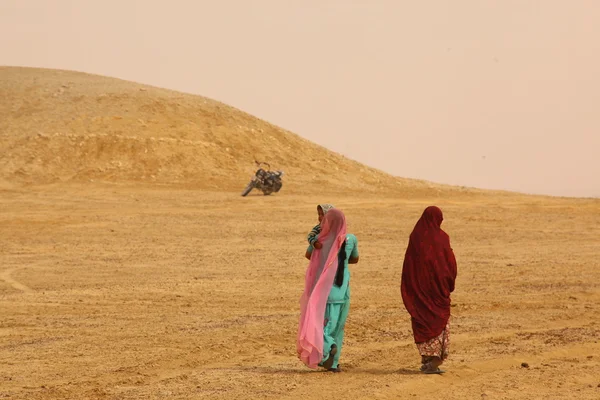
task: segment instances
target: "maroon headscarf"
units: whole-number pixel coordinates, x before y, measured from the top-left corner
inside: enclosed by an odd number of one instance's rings
[[[440,227],[443,220],[442,211],[437,207],[431,206],[426,208],[411,234],[405,256],[402,273],[401,290],[404,305],[411,316],[414,339],[416,343],[422,343],[439,336],[444,329],[450,316],[450,293],[454,291],[457,268],[455,257],[450,245],[449,237]]]

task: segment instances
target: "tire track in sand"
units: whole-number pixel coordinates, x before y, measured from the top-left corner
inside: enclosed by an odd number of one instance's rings
[[[14,271],[18,269],[16,268],[9,268],[1,273],[0,275],[0,279],[2,280],[14,288],[23,292],[28,293],[32,293],[33,291],[32,289],[16,280],[11,276]]]

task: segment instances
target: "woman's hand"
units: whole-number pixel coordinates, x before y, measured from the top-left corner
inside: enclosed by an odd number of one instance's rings
[[[320,249],[322,248],[322,244],[318,241],[316,241],[313,245],[314,248],[316,249]]]

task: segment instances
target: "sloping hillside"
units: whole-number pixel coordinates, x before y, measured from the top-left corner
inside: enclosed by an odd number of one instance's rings
[[[241,111],[210,99],[106,77],[68,71],[0,66],[0,179],[15,184],[37,184],[100,181],[175,185],[201,189],[226,190],[242,190],[253,171],[255,159],[267,161],[275,168],[284,170],[286,192],[354,189],[370,192],[384,190],[401,191],[422,189],[433,186],[420,181],[399,179],[351,160]]]
[[[11,183],[41,184],[70,181],[84,182],[101,181],[182,185],[194,188],[226,190],[241,190],[253,172],[255,159],[269,161],[273,167],[286,171],[285,190],[305,191],[325,182],[330,189],[356,188],[371,191],[423,187],[428,185],[417,181],[397,179],[379,171],[362,165],[307,141],[294,134],[224,104],[206,98],[110,78],[70,71],[9,67],[0,67],[0,178]]]

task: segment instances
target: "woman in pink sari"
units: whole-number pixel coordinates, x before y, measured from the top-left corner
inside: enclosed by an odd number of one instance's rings
[[[322,245],[321,249],[316,249],[311,246],[307,248],[306,256],[310,261],[306,272],[304,293],[301,298],[301,312],[299,324],[297,343],[297,350],[299,358],[310,368],[315,369],[319,366],[333,372],[340,372],[339,361],[344,335],[344,327],[348,315],[350,302],[350,273],[347,264],[355,264],[359,261],[358,244],[355,235],[346,233],[346,223],[344,214],[339,209],[331,209],[323,219],[319,241]]]

